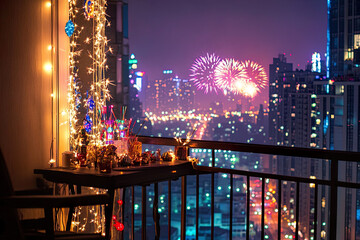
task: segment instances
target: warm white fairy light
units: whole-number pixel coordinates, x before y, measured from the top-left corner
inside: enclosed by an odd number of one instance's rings
[[[72,150],[75,150],[78,144],[77,136],[78,132],[78,109],[77,111],[78,100],[80,96],[80,90],[78,85],[77,85],[75,80],[79,77],[76,68],[76,63],[79,62],[75,59],[81,54],[81,50],[76,49],[78,45],[77,41],[81,32],[84,28],[78,26],[75,21],[78,10],[76,7],[76,0],[69,0],[69,19],[74,23],[75,27],[74,33],[70,38],[69,66],[70,72],[69,80],[68,85],[68,102],[69,106],[68,110],[70,127],[70,134],[69,139]]]
[[[107,49],[108,40],[105,34],[105,27],[110,25],[106,18],[107,0],[93,0],[94,11],[93,14],[94,31],[92,36],[86,37],[84,41],[85,44],[93,43],[93,51],[88,55],[93,61],[92,66],[87,68],[88,75],[92,75],[93,81],[89,90],[89,94],[92,98],[94,102],[94,107],[92,110],[89,108],[87,99],[84,99],[84,104],[89,110],[89,114],[93,123],[90,136],[90,144],[99,146],[104,145],[104,141],[100,139],[104,126],[101,119],[103,110],[106,106],[106,101],[111,98],[108,87],[110,80],[105,78],[105,71],[108,69],[106,55],[108,51],[112,52],[112,49]],[[69,0],[69,18],[74,23],[75,29],[74,33],[70,38],[70,45],[69,62],[70,74],[68,86],[68,98],[69,108],[67,111],[69,115],[70,135],[70,145],[74,151],[80,143],[78,137],[81,124],[78,118],[78,109],[80,93],[80,89],[78,85],[74,80],[78,80],[78,72],[76,68],[78,62],[77,58],[81,53],[78,42],[80,34],[84,28],[77,25],[75,20],[79,11],[76,7],[76,0]],[[104,206],[91,207],[87,212],[87,208],[77,208],[73,216],[72,226],[78,231],[85,231],[88,223],[96,224],[96,232],[103,232],[105,220],[100,212],[104,211]],[[104,192],[104,190],[90,190],[99,194]],[[82,16],[80,13],[78,16]]]
[[[102,130],[104,129],[104,125],[102,121],[102,113],[104,108],[106,108],[106,101],[110,99],[110,95],[108,87],[110,83],[109,79],[105,78],[105,72],[108,67],[107,64],[107,60],[106,56],[107,52],[107,45],[109,41],[105,34],[105,28],[108,22],[106,16],[107,0],[98,0],[94,2],[94,22],[93,45],[93,53],[91,57],[93,61],[93,66],[88,68],[88,73],[93,75],[93,82],[90,88],[90,93],[93,98],[95,106],[93,111],[91,112],[92,114],[93,127],[90,136],[90,144],[100,146],[104,145],[104,140],[101,139]],[[85,41],[89,41],[87,38]]]

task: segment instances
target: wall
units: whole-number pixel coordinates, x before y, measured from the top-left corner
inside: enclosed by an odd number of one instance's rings
[[[33,172],[33,168],[43,168],[48,166],[50,147],[52,136],[52,102],[51,93],[52,73],[44,70],[44,65],[52,60],[51,50],[47,49],[51,42],[51,6],[49,2],[38,0],[24,1],[3,1],[0,10],[1,25],[0,30],[1,55],[0,72],[0,147],[4,155],[12,179],[13,185],[16,190],[31,188],[35,187],[35,176]]]

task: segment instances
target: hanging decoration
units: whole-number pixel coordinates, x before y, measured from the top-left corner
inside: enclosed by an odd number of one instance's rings
[[[69,138],[70,146],[71,150],[76,150],[79,145],[79,140],[78,135],[80,131],[78,120],[78,111],[81,105],[81,95],[79,83],[78,67],[76,66],[78,62],[77,58],[81,55],[81,51],[78,47],[77,41],[84,27],[77,27],[75,19],[78,12],[76,8],[76,0],[69,0],[69,20],[66,25],[65,29],[66,33],[70,38],[69,66],[70,74],[68,84],[68,101],[69,107],[68,112],[69,116],[70,134]]]
[[[110,80],[105,77],[105,72],[108,68],[106,56],[107,52],[112,50],[107,48],[108,40],[105,33],[105,28],[109,23],[106,18],[107,0],[98,0],[93,2],[94,8],[94,19],[93,46],[93,55],[92,53],[93,66],[88,68],[88,73],[93,74],[93,83],[91,84],[89,93],[94,101],[94,108],[91,116],[93,124],[92,130],[90,136],[91,145],[99,146],[103,146],[106,142],[106,140],[102,138],[103,129],[106,127],[104,109],[106,113],[106,101],[110,99],[110,95],[108,87]]]
[[[74,22],[73,24],[72,20],[70,20],[66,23],[65,28],[65,32],[69,38],[70,37],[73,35],[75,29]]]
[[[94,4],[92,0],[85,0],[84,3],[84,11],[85,17],[89,20],[91,18],[93,18],[94,14]]]

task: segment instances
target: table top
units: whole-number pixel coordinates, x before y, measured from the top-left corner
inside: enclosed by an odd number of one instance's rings
[[[100,188],[109,189],[121,188],[136,185],[145,185],[153,183],[177,178],[182,176],[196,173],[191,162],[177,160],[169,162],[162,161],[140,166],[135,166],[116,168],[112,169],[111,173],[101,173],[98,169],[83,167],[79,168],[63,167],[58,167],[42,169],[35,169],[33,173],[43,175],[43,177],[49,181],[59,183],[63,183]]]

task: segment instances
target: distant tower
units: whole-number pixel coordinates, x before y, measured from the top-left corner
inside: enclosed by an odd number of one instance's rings
[[[109,67],[106,72],[106,76],[112,83],[109,87],[110,94],[112,97],[108,103],[114,106],[114,112],[119,118],[121,106],[128,106],[129,102],[129,67],[128,63],[129,57],[128,22],[128,5],[127,0],[116,0],[108,2],[107,13],[109,20],[112,24],[108,27],[106,27],[106,35],[109,41],[108,46],[112,48],[112,52],[107,52],[107,64]]]
[[[328,59],[327,59],[330,77],[331,78],[350,74],[359,71],[360,57],[360,24],[359,20],[360,14],[359,0],[350,0],[346,1],[342,0],[327,0],[328,4],[328,13],[327,54]]]
[[[129,91],[129,97],[130,101],[129,101],[127,113],[127,117],[136,120],[138,124],[141,121],[142,117],[142,104],[140,100],[140,94],[143,90],[143,78],[145,74],[144,72],[138,71],[138,62],[134,54],[131,54],[129,61],[129,76],[130,80]]]
[[[269,136],[270,144],[277,144],[275,137],[275,135],[280,127],[280,121],[281,119],[279,103],[280,98],[279,97],[282,91],[282,81],[281,77],[279,73],[283,73],[294,70],[292,63],[287,63],[284,55],[280,53],[278,58],[273,58],[273,63],[269,67]]]

